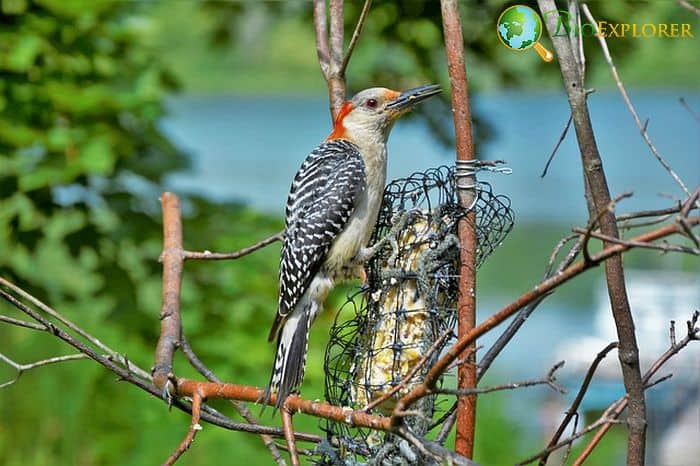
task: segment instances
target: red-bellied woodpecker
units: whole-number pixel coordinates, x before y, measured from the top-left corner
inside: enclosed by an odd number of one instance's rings
[[[309,154],[294,177],[286,207],[284,241],[280,260],[278,312],[269,335],[270,342],[277,337],[277,350],[270,382],[265,394],[266,403],[272,393],[277,393],[276,407],[281,407],[287,396],[302,383],[305,368],[309,327],[320,310],[327,295],[335,283],[353,276],[370,255],[366,247],[377,219],[386,179],[387,139],[394,122],[415,104],[441,92],[438,85],[429,85],[402,92],[381,88],[371,88],[360,92],[344,104],[335,121],[333,130],[326,140]]]

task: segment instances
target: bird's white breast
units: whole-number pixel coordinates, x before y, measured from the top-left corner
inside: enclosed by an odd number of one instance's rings
[[[323,268],[335,279],[344,279],[353,274],[353,270],[348,270],[349,263],[362,248],[366,247],[376,223],[377,217],[382,200],[386,179],[386,148],[385,144],[375,145],[370,148],[360,147],[365,164],[366,182],[366,188],[358,200],[356,208],[343,231],[337,237],[327,255]]]

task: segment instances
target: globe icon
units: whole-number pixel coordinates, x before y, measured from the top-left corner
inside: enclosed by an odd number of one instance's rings
[[[544,47],[538,42],[542,33],[543,26],[540,17],[532,8],[522,5],[514,5],[503,11],[498,20],[497,25],[497,32],[501,41],[507,48],[518,51],[523,51],[534,47],[543,60],[550,61],[553,57],[552,53]]]

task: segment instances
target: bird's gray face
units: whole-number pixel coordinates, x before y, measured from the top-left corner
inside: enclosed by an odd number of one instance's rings
[[[385,88],[372,88],[361,91],[345,104],[338,117],[336,124],[341,123],[345,130],[351,133],[372,131],[387,136],[394,122],[402,115],[406,113],[416,104],[442,92],[438,85],[428,85],[400,92]]]

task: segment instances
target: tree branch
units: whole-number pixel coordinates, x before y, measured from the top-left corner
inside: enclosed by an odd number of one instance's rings
[[[476,211],[471,208],[475,199],[476,176],[473,167],[475,156],[472,136],[471,117],[467,72],[464,57],[464,43],[458,0],[440,0],[449,79],[451,91],[457,166],[461,182],[470,188],[458,190],[460,206],[470,209],[459,222],[458,229],[460,248],[459,294],[458,301],[458,336],[462,337],[476,326],[476,252],[478,248],[478,242],[476,230]],[[468,459],[473,457],[476,416],[476,395],[459,398],[457,410],[457,432],[455,442],[455,451]],[[469,363],[460,365],[458,369],[458,388],[463,389],[474,389],[477,383],[475,341],[463,350]]]
[[[349,44],[339,69],[340,74],[344,76],[351,57],[358,40],[367,17],[373,0],[365,0],[361,12],[354,30]]]
[[[674,323],[671,321],[671,344],[668,350],[661,355],[647,371],[642,379],[645,389],[650,387],[649,382],[654,375],[661,369],[666,362],[688,345],[691,341],[695,341],[699,340],[700,334],[700,329],[696,327],[700,315],[699,311],[695,311],[690,320],[687,321],[687,333],[685,338],[679,342],[675,343],[675,332]],[[589,456],[609,429],[613,423],[609,422],[603,424],[601,428],[589,442],[571,466],[580,466]],[[612,406],[618,405],[611,417],[613,419],[617,419],[628,405],[629,398],[625,396],[617,400]]]
[[[484,322],[462,337],[444,353],[442,357],[436,362],[426,376],[424,383],[418,386],[399,400],[394,411],[399,412],[403,411],[414,402],[426,395],[429,390],[433,388],[443,373],[462,353],[473,341],[501,323],[522,308],[549,293],[554,289],[578,275],[596,266],[607,259],[634,248],[630,245],[621,245],[608,245],[601,251],[591,257],[591,261],[587,264],[583,261],[578,261],[561,272],[541,282],[533,288],[488,318]],[[674,234],[680,233],[680,227],[676,224],[670,224],[639,235],[633,241],[647,242],[656,240]],[[688,217],[689,224],[694,226],[700,224],[700,217]],[[392,424],[397,425],[401,422],[392,415]]]
[[[647,124],[642,123],[625,89],[609,51],[606,40],[604,35],[599,33],[598,28],[598,24],[585,3],[582,3],[581,8],[588,19],[595,29],[595,36],[599,41],[604,57],[610,68],[614,80],[636,125],[639,129],[642,136],[654,156],[668,173],[689,197],[691,193],[685,184],[659,152],[653,143],[647,131]]]
[[[607,355],[611,351],[619,346],[617,342],[613,342],[608,345],[596,355],[595,359],[591,364],[585,376],[581,386],[574,400],[569,408],[566,412],[566,415],[547,446],[548,449],[556,445],[564,431],[572,419],[577,416],[578,408],[586,392],[596,370],[599,364]],[[545,466],[549,455],[549,451],[540,458],[539,466]]]
[[[544,14],[557,10],[554,0],[538,0],[538,5],[543,16],[555,49],[572,113],[574,126],[580,151],[584,174],[594,204],[589,206],[589,217],[593,217],[611,203],[611,198],[606,177],[594,134],[587,105],[587,93],[584,87],[584,77],[567,37],[556,36],[558,14]],[[628,419],[628,433],[627,466],[643,466],[645,461],[646,423],[646,406],[639,364],[639,354],[632,315],[626,290],[624,273],[621,257],[615,256],[605,261],[605,272],[609,297],[620,346],[618,353],[625,387],[630,399],[630,407]],[[600,218],[600,229],[603,234],[613,237],[620,238],[614,213],[607,211]],[[606,247],[612,243],[605,242]]]
[[[281,415],[282,419],[283,429],[285,433],[285,439],[287,443],[287,446],[292,466],[300,466],[299,458],[296,445],[294,434],[294,430],[292,420],[292,414],[285,409],[281,409]]]
[[[284,232],[278,232],[278,233],[259,241],[252,245],[237,251],[229,253],[216,253],[206,250],[202,252],[196,252],[184,250],[183,253],[183,258],[187,260],[235,260],[250,254],[268,245],[282,240],[284,236]]]
[[[45,359],[31,363],[24,364],[18,363],[1,353],[0,354],[0,361],[2,361],[13,367],[17,372],[16,377],[9,381],[0,384],[0,389],[7,387],[17,382],[23,373],[36,368],[63,362],[88,358],[85,354],[80,353],[76,354],[54,357]]]
[[[195,392],[192,398],[192,411],[191,424],[185,437],[181,442],[176,449],[167,459],[164,463],[164,465],[169,466],[173,465],[185,451],[187,451],[193,442],[197,432],[202,429],[201,425],[199,423],[201,412],[202,396],[199,392]]]

